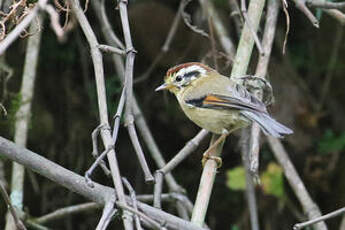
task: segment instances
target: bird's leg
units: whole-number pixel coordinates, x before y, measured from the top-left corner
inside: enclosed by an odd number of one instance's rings
[[[207,160],[209,159],[214,160],[217,164],[217,168],[220,168],[222,165],[222,161],[221,157],[211,155],[210,153],[223,141],[224,141],[229,134],[230,132],[224,129],[222,134],[221,135],[206,151],[203,155],[202,162],[202,166],[204,167]]]

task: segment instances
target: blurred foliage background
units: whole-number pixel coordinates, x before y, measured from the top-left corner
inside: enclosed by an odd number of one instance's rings
[[[324,214],[345,205],[345,109],[344,105],[345,45],[343,33],[344,29],[339,23],[325,14],[319,13],[320,28],[316,29],[291,3],[289,10],[291,22],[286,55],[281,54],[286,24],[285,17],[281,10],[267,78],[274,86],[275,104],[269,108],[275,118],[293,129],[295,133],[283,140],[290,156],[311,195]],[[46,19],[43,32],[28,143],[28,148],[77,173],[83,174],[93,162],[91,155],[91,132],[99,123],[93,70],[88,46],[79,27],[70,32],[66,41],[59,44]],[[144,115],[166,160],[171,159],[200,129],[186,118],[172,95],[155,93],[154,89],[161,83],[166,70],[176,64],[189,61],[204,61],[213,66],[212,57],[208,55],[211,46],[208,40],[193,32],[181,22],[170,49],[147,79],[134,85],[134,91]],[[245,184],[238,141],[239,132],[231,136],[225,144],[223,154],[223,166],[219,170],[210,203],[207,220],[211,229],[243,230],[250,229],[249,216],[244,194]],[[260,224],[263,229],[291,229],[292,225],[304,218],[301,208],[285,180],[283,174],[263,138],[260,156],[260,175],[262,184],[256,187]],[[136,0],[129,3],[129,14],[134,45],[138,52],[135,63],[134,79],[140,78],[160,52],[179,4],[178,0],[162,1]],[[82,203],[84,199],[29,171],[26,176],[24,202],[28,213],[33,216],[39,216],[68,205]],[[13,119],[17,108],[25,50],[26,39],[19,39],[7,52],[5,57],[1,57],[14,72],[5,89],[4,79],[0,79],[2,90],[1,94],[8,112],[7,116],[1,115],[0,126],[0,135],[13,140]],[[121,126],[117,149],[122,174],[130,180],[138,194],[152,193],[152,186],[145,184],[126,130]],[[192,155],[172,172],[178,182],[185,188],[190,199],[194,201],[198,187],[201,170],[201,157],[209,142],[208,137]],[[109,112],[111,117],[115,112],[122,88],[110,59],[110,54],[104,57]],[[95,213],[78,214],[51,226],[51,229],[93,229],[101,215],[101,211]],[[238,41],[227,0],[216,0],[214,3],[232,38]],[[115,32],[122,37],[118,14],[110,0],[107,4],[107,12]],[[1,158],[1,181],[10,181],[11,162]],[[98,36],[100,43],[105,43],[100,33],[100,27],[90,6],[86,14]],[[219,71],[228,76],[231,69],[231,61],[221,56],[218,61]],[[200,18],[200,6],[194,1],[186,9],[194,18]],[[111,181],[98,170],[93,178],[101,183],[111,185]],[[338,229],[341,221],[340,217],[326,221],[330,229]],[[3,228],[6,205],[1,201],[0,210],[0,228]],[[253,74],[258,54],[255,49],[248,74]],[[151,170],[157,169],[148,151],[144,148]],[[323,88],[330,74],[331,79],[328,92],[323,96]],[[197,20],[200,27],[207,30],[207,19]],[[119,229],[120,221],[114,221],[109,229]],[[341,36],[341,44],[335,44],[336,36]],[[333,55],[337,55],[336,62],[330,63]],[[218,43],[217,50],[222,51]]]

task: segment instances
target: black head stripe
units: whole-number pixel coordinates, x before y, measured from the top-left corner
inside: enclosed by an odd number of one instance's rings
[[[185,79],[186,78],[197,77],[200,73],[200,72],[196,70],[196,71],[189,72],[184,74]]]

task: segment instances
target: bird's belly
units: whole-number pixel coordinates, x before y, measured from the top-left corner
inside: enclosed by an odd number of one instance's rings
[[[239,128],[245,127],[250,123],[247,119],[240,114],[238,110],[219,110],[203,108],[191,107],[186,105],[182,107],[187,117],[199,126],[207,130],[217,134],[222,134],[223,130],[225,129],[230,132],[231,132]]]

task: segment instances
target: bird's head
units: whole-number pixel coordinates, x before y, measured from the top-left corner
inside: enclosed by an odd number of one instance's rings
[[[191,63],[186,63],[175,66],[169,69],[166,74],[164,78],[164,84],[163,84],[155,89],[155,91],[166,90],[168,90],[173,93],[176,94],[187,87],[194,81],[200,78],[201,77],[206,76],[206,73],[213,70],[209,67],[201,63],[195,62],[189,62]]]

